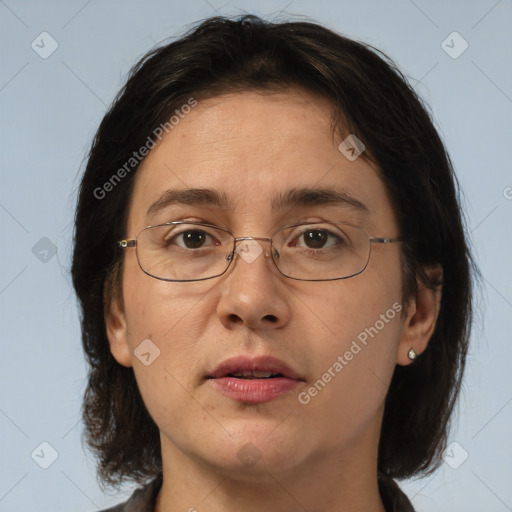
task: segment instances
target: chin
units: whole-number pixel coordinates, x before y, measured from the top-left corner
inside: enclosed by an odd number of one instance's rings
[[[307,459],[308,443],[299,439],[296,432],[292,432],[288,426],[274,422],[264,421],[249,421],[239,422],[235,425],[226,425],[226,429],[233,435],[226,444],[226,437],[221,440],[208,442],[208,446],[216,446],[214,453],[210,453],[205,457],[211,460],[220,470],[232,473],[235,479],[263,481],[268,479],[268,474],[285,473],[291,471]]]

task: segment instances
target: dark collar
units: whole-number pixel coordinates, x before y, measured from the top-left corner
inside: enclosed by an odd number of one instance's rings
[[[145,486],[136,490],[129,499],[125,503],[102,512],[154,512],[156,504],[157,497],[162,485],[163,479],[161,474]],[[412,504],[393,479],[379,473],[378,478],[379,491],[386,510],[386,512],[414,512]]]

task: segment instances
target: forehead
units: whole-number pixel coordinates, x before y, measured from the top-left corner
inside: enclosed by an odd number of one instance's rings
[[[224,200],[215,206],[228,213],[248,216],[258,214],[261,219],[279,213],[277,197],[285,198],[292,189],[313,189],[332,190],[363,204],[370,213],[387,216],[391,220],[386,193],[376,168],[362,157],[350,162],[339,150],[337,144],[341,141],[332,138],[331,119],[333,108],[329,101],[297,89],[279,93],[244,92],[217,97],[201,101],[172,128],[143,161],[137,173],[130,214],[133,224],[140,228],[147,224],[148,212],[170,191],[196,189],[208,189],[218,191]]]

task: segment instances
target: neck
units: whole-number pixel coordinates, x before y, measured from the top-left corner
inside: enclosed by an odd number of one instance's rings
[[[248,512],[259,512],[266,509],[275,512],[295,512],[303,510],[328,510],[334,512],[361,510],[372,512],[385,512],[378,490],[376,456],[379,436],[370,435],[353,443],[348,450],[320,454],[285,472],[277,473],[259,463],[247,473],[233,468],[220,468],[187,455],[162,435],[163,482],[156,504],[155,512],[176,512],[180,511],[197,512],[205,509],[211,512],[233,512],[241,510]]]

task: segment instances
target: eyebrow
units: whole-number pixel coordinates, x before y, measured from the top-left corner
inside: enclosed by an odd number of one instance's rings
[[[275,194],[271,201],[272,213],[289,207],[302,206],[308,207],[333,204],[342,205],[364,213],[369,213],[370,211],[368,207],[345,191],[337,190],[330,188],[304,188],[296,188],[280,193]]]
[[[173,204],[196,205],[201,205],[214,206],[218,208],[225,209],[229,209],[229,202],[225,193],[214,189],[198,188],[193,188],[189,189],[170,189],[164,192],[162,196],[148,207],[147,216],[152,216],[163,209]]]
[[[341,205],[363,213],[369,213],[370,209],[360,201],[344,191],[327,188],[314,188],[304,187],[302,188],[294,188],[284,192],[276,192],[271,199],[271,209],[273,213],[285,209],[299,206],[310,207],[324,205]],[[190,189],[169,189],[148,208],[147,216],[152,216],[167,207],[174,204],[209,206],[225,209],[230,209],[228,197],[223,191],[205,188],[192,188]]]

